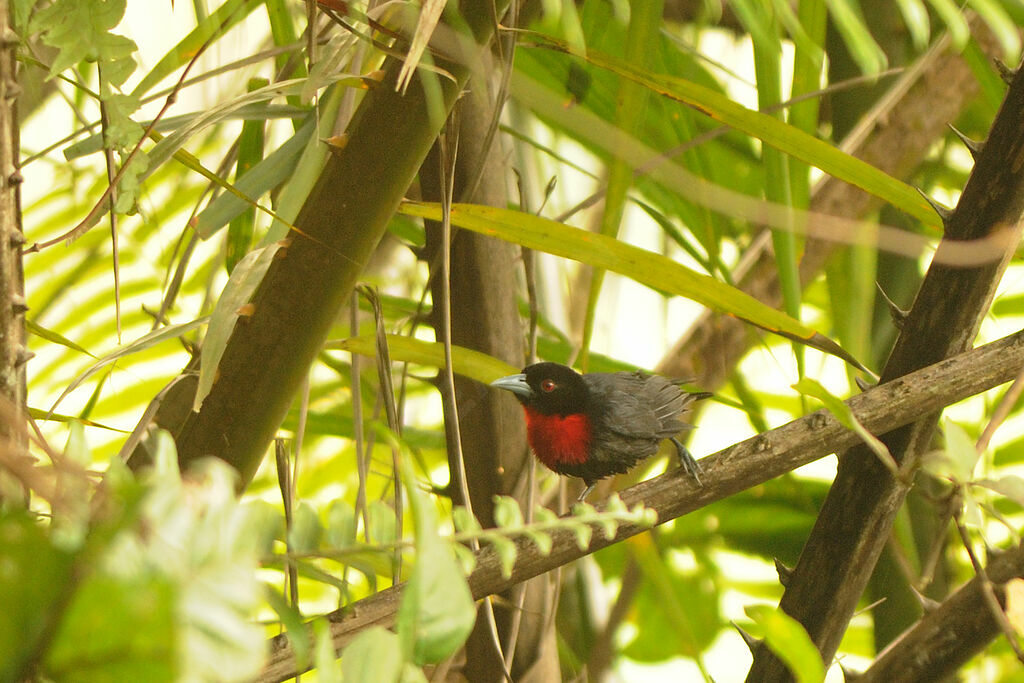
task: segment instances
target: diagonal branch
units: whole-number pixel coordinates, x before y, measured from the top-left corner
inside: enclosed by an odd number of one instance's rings
[[[923,160],[947,126],[979,92],[980,87],[966,59],[952,47],[949,37],[945,36],[930,50],[906,70],[856,129],[845,138],[841,148],[897,178],[907,177]],[[658,365],[657,371],[668,376],[697,378],[696,384],[711,391],[723,384],[754,339],[749,326],[734,318],[705,310]],[[733,276],[743,290],[774,307],[781,306],[782,296],[769,233],[765,231],[755,239]],[[813,213],[861,220],[878,208],[878,202],[872,195],[827,175],[815,186],[809,209]],[[839,244],[809,238],[800,267],[801,281],[805,286],[817,277]],[[995,44],[995,37],[975,16],[970,22],[981,48],[987,51]]]
[[[872,683],[890,681],[945,680],[979,652],[1000,633],[1000,628],[986,602],[984,580],[981,576],[975,576],[883,651],[857,681],[861,683]],[[1005,602],[1005,583],[1014,578],[1024,577],[1024,545],[1018,545],[993,559],[986,569],[988,580],[992,582],[1001,602]]]
[[[400,60],[388,58],[383,81],[364,96],[347,130],[347,145],[330,156],[326,166],[295,220],[295,229],[284,241],[247,309],[252,313],[236,322],[217,369],[217,379],[198,413],[190,414],[175,435],[182,465],[213,454],[238,469],[244,485],[252,478],[291,401],[382,236],[402,196],[408,188],[486,44],[507,1],[476,0],[460,3],[464,22],[473,36],[437,29],[450,58],[435,60],[446,75],[422,71],[403,94],[394,91]],[[163,415],[181,406],[166,404],[157,410],[156,421],[164,425]],[[146,459],[145,450],[137,449],[131,462],[133,466]]]
[[[860,440],[824,410],[817,412],[736,444],[702,460],[705,470],[703,487],[697,489],[684,471],[672,471],[621,492],[622,500],[630,507],[641,503],[657,511],[660,524],[764,482],[813,461],[856,444]],[[948,405],[1013,379],[1024,364],[1024,330],[1005,338],[925,368],[846,400],[861,423],[872,433],[886,432],[935,412]],[[510,577],[503,576],[498,556],[489,546],[476,553],[476,568],[468,579],[474,599],[504,591],[519,583],[642,532],[645,528],[624,523],[610,539],[597,530],[587,548],[581,549],[572,530],[554,532],[552,552],[544,556],[528,539],[516,539],[517,560]],[[329,615],[335,647],[340,648],[363,629],[373,625],[391,626],[394,620],[403,585],[399,585],[359,601]],[[292,649],[284,635],[271,640],[271,655],[260,681],[281,681],[298,674]],[[872,454],[865,457],[870,462],[878,462]]]

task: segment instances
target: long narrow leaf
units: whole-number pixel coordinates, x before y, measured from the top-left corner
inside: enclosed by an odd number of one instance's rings
[[[697,273],[666,257],[619,241],[615,239],[564,225],[544,218],[511,210],[484,206],[459,204],[452,207],[451,220],[453,225],[509,241],[525,247],[582,262],[594,267],[614,271],[655,289],[688,298],[715,310],[733,315],[759,327],[841,358],[862,369],[862,365],[834,341],[739,290],[709,276]],[[400,213],[440,221],[441,205],[406,201],[400,207]]]
[[[485,383],[520,370],[484,353],[453,345],[452,350],[453,370],[457,374]],[[443,344],[436,342],[428,342],[404,336],[388,334],[386,339],[393,360],[441,368],[444,364],[444,351]],[[365,335],[327,343],[325,349],[337,349],[372,357],[376,354],[376,335]]]
[[[941,219],[915,189],[862,160],[845,153],[829,144],[769,115],[751,110],[721,94],[694,82],[677,77],[645,71],[622,60],[594,51],[579,55],[567,45],[545,37],[541,45],[573,54],[595,65],[636,81],[667,97],[677,100],[695,108],[713,119],[757,138],[770,145],[827,173],[852,184],[888,202],[934,228],[941,228]]]
[[[129,356],[152,347],[167,340],[177,338],[202,325],[207,323],[209,317],[205,316],[186,323],[162,327],[134,341],[119,348],[102,358],[87,370],[72,381],[56,400],[50,410],[51,414],[64,398],[97,372],[111,364]]]
[[[263,3],[256,0],[228,0],[200,23],[162,58],[138,84],[131,94],[135,97],[141,97],[153,87],[180,67],[184,66],[207,41],[219,31],[224,31],[241,21]]]

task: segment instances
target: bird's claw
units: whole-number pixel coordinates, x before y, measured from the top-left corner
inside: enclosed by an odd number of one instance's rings
[[[703,486],[700,475],[704,470],[686,446],[673,436],[670,440],[675,445],[678,455],[680,463],[680,467],[684,468],[693,478],[699,486]]]

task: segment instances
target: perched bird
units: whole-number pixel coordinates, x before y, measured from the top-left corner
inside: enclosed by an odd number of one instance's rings
[[[526,417],[528,441],[536,457],[546,466],[557,473],[581,478],[587,486],[578,499],[583,500],[592,490],[598,481],[614,474],[626,472],[640,461],[654,454],[662,440],[670,439],[676,447],[682,465],[700,485],[701,468],[685,446],[675,436],[690,426],[681,419],[692,402],[710,396],[706,393],[687,393],[678,386],[679,382],[639,372],[596,373],[580,374],[566,366],[550,362],[542,362],[525,367],[522,373],[501,378],[490,384],[495,387],[511,391],[523,405]]]

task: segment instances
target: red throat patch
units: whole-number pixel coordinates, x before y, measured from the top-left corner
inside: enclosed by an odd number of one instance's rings
[[[524,406],[527,423],[527,435],[530,446],[537,458],[549,468],[557,472],[560,465],[579,464],[586,462],[591,438],[589,418],[584,414],[573,414],[565,416],[544,414]]]

